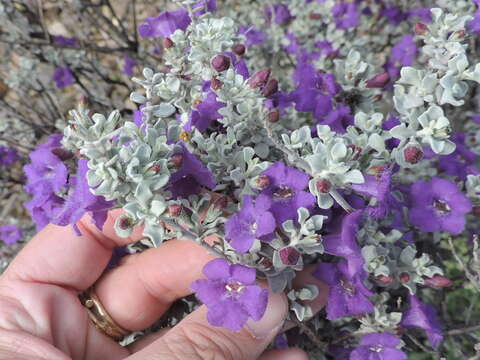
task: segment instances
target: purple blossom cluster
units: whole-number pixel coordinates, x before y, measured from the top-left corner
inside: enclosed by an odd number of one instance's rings
[[[72,224],[77,234],[81,233],[75,223],[86,213],[90,213],[97,227],[102,228],[107,216],[107,211],[114,205],[102,197],[93,195],[90,190],[86,177],[88,168],[86,159],[75,160],[75,154],[63,148],[61,142],[62,134],[54,134],[44,143],[40,145],[29,155],[31,163],[24,166],[24,171],[27,178],[25,189],[33,198],[25,206],[37,225],[37,231],[50,223],[62,226]],[[76,167],[76,173],[71,174]]]

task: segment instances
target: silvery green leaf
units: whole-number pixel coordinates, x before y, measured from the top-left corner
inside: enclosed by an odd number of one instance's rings
[[[144,104],[147,102],[147,98],[144,96],[136,92],[132,92],[130,95],[130,100],[136,103],[140,104]]]
[[[150,200],[152,199],[153,195],[150,189],[146,184],[145,182],[140,182],[137,186],[135,190],[135,196],[136,198],[143,207],[147,208]]]
[[[298,295],[297,294],[297,298],[303,301],[308,300],[314,300],[319,294],[319,290],[317,286],[313,284],[309,284],[304,287],[299,291],[297,291]]]
[[[164,118],[164,117],[168,117],[172,115],[176,112],[176,108],[172,104],[166,103],[162,103],[157,106],[156,107],[154,112],[153,113],[154,116]]]
[[[152,213],[154,215],[158,217],[163,214],[167,206],[167,203],[164,201],[159,199],[155,199],[154,201],[153,199],[150,205],[150,210]]]
[[[318,194],[317,197],[317,202],[318,206],[322,209],[328,209],[332,207],[334,203],[333,198],[328,194]]]
[[[289,284],[291,284],[291,282],[295,276],[295,271],[290,269],[285,269],[280,272],[281,273],[273,274],[267,274],[267,278],[270,289],[275,293],[279,293],[283,291],[287,286]]]
[[[365,182],[363,175],[359,170],[355,169],[348,172],[344,175],[344,181],[347,183],[357,184],[361,184]]]
[[[164,227],[158,224],[147,221],[145,224],[144,230],[143,231],[143,235],[149,238],[152,243],[157,247],[162,243],[165,238],[165,231]]]
[[[257,156],[263,159],[265,159],[268,157],[269,153],[269,146],[266,144],[262,142],[263,143],[258,143],[256,144],[254,149]]]
[[[143,76],[147,79],[149,80],[153,78],[154,75],[154,71],[151,69],[147,67],[145,67],[142,72]]]

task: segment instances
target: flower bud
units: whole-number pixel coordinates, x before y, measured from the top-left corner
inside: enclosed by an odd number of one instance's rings
[[[178,217],[180,214],[182,210],[182,206],[178,204],[172,204],[168,206],[168,214],[172,217]]]
[[[168,49],[174,46],[174,45],[173,41],[169,38],[168,37],[163,39],[163,47],[167,49]]]
[[[214,77],[211,81],[211,85],[210,85],[213,90],[219,90],[223,85],[223,84],[219,79],[215,78]]]
[[[53,154],[58,157],[61,161],[65,161],[70,159],[74,157],[74,153],[66,149],[62,148],[58,147],[60,148],[55,148],[51,150],[52,154]]]
[[[477,217],[480,217],[480,206],[478,205],[474,206],[473,205],[472,211],[473,215]]]
[[[378,74],[373,77],[367,81],[366,88],[382,88],[389,82],[390,78],[388,73],[387,72],[383,72],[383,73]]]
[[[424,154],[422,149],[418,146],[410,145],[411,146],[407,146],[404,150],[404,154],[405,160],[408,163],[412,164],[416,164],[423,159]]]
[[[226,208],[228,204],[228,198],[225,196],[221,196],[214,200],[213,202],[213,206],[217,209],[222,210]]]
[[[331,182],[326,179],[321,179],[321,180],[317,182],[316,187],[319,192],[324,194],[328,193],[331,189]]]
[[[391,284],[394,280],[393,277],[384,275],[380,275],[375,278],[375,279],[378,283],[383,285],[387,285]]]
[[[275,79],[270,79],[262,90],[262,95],[266,97],[268,97],[278,92],[278,81]]]
[[[244,55],[244,54],[246,50],[245,45],[241,44],[235,44],[234,46],[233,44],[232,50],[236,55],[240,56]]]
[[[157,164],[153,165],[148,169],[151,171],[155,173],[157,173],[161,170],[161,166]]]
[[[300,254],[295,248],[291,247],[287,247],[280,250],[279,253],[280,258],[281,262],[285,265],[295,265],[297,264],[300,257]]]
[[[405,283],[409,281],[410,279],[410,275],[406,272],[402,272],[399,277],[399,281],[402,283]]]
[[[248,81],[248,83],[252,89],[254,89],[262,86],[266,84],[269,78],[271,71],[272,70],[267,69],[263,69],[254,74]]]
[[[276,111],[271,111],[267,116],[267,120],[271,123],[275,123],[279,121],[279,112],[275,110]]]
[[[318,20],[322,18],[322,15],[319,13],[313,13],[309,14],[309,19],[314,20]]]
[[[255,181],[256,183],[257,188],[260,190],[266,189],[270,184],[270,179],[268,176],[264,175],[257,177]]]
[[[218,72],[222,72],[226,70],[230,67],[230,58],[226,57],[228,56],[220,55],[218,55],[214,57],[211,62],[212,67]]]
[[[419,22],[415,24],[415,34],[420,35],[424,35],[427,31],[428,30],[427,25]]]
[[[424,285],[439,289],[442,288],[450,286],[453,282],[451,280],[443,276],[439,275],[432,276],[434,277],[424,279]]]

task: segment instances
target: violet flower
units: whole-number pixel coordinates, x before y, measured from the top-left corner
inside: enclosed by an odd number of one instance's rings
[[[70,38],[59,35],[57,36],[52,36],[53,41],[58,45],[62,46],[71,47],[76,47],[77,45],[77,40],[74,38]]]
[[[264,315],[268,301],[268,290],[262,288],[256,284],[256,269],[236,264],[231,266],[225,259],[219,258],[211,261],[204,266],[203,272],[207,279],[201,279],[192,283],[191,287],[196,293],[197,298],[205,304],[208,308],[207,319],[210,324],[214,326],[221,326],[233,331],[239,331],[245,324],[250,317],[255,321],[259,321]]]
[[[358,347],[351,352],[349,360],[379,360],[383,359],[394,360],[404,360],[408,358],[405,353],[397,348],[401,343],[400,339],[390,333],[387,332],[383,333],[370,333],[363,336]]]
[[[271,7],[267,7],[265,11],[268,22],[270,22],[273,15],[274,19],[274,20],[277,25],[281,25],[285,24],[292,19],[292,16],[289,10],[287,5],[283,4],[276,4]],[[272,8],[273,6],[273,10],[272,12]]]
[[[197,159],[195,155],[191,154],[185,146],[181,144],[181,149],[173,155],[179,160],[178,170],[172,174],[169,180],[170,188],[173,198],[177,198],[179,197],[186,198],[190,195],[200,193],[202,186],[211,190],[216,187],[214,176],[209,169],[204,166],[202,162]]]
[[[5,166],[10,165],[15,162],[19,160],[20,158],[16,149],[7,147],[5,146],[0,146],[0,166]]]
[[[126,75],[132,76],[134,67],[138,65],[138,62],[130,56],[126,55],[124,58],[124,62],[123,71]]]
[[[272,233],[276,227],[275,219],[269,210],[272,203],[271,199],[265,195],[259,195],[254,202],[252,196],[245,195],[243,199],[243,205],[240,211],[229,218],[225,225],[226,238],[230,241],[231,246],[241,253],[246,253],[252,246],[255,239],[260,239]]]
[[[59,89],[62,89],[74,83],[75,80],[73,75],[68,67],[57,67],[52,76],[52,78]]]
[[[161,13],[156,17],[146,17],[146,23],[139,26],[138,31],[141,37],[148,38],[167,37],[174,33],[177,29],[184,30],[187,28],[191,21],[187,11],[183,9],[181,9],[174,11],[165,11]]]
[[[8,225],[0,226],[0,240],[1,240],[7,245],[12,245],[14,244],[23,237],[23,232],[16,226],[12,224],[6,224]]]
[[[447,175],[456,177],[466,181],[467,175],[472,174],[476,175],[480,174],[480,171],[474,166],[477,159],[477,154],[470,150],[468,146],[465,143],[466,134],[462,133],[455,133],[449,139],[454,142],[456,146],[454,152],[448,155],[439,156],[439,168]]]
[[[413,35],[404,35],[401,39],[399,43],[392,47],[389,60],[385,65],[385,69],[388,73],[392,81],[398,78],[400,74],[400,69],[405,66],[411,66],[416,58],[417,52],[417,47]]]
[[[418,181],[413,184],[410,189],[412,205],[409,212],[409,219],[412,225],[416,226],[423,232],[432,232],[438,230],[442,230],[454,234],[459,234],[465,229],[465,215],[471,211],[472,205],[469,199],[460,191],[455,183],[445,179],[434,177],[430,182]]]
[[[416,328],[423,329],[426,333],[428,339],[433,348],[437,348],[443,339],[442,330],[441,326],[437,318],[436,311],[433,306],[427,305],[423,303],[414,295],[409,295],[409,300],[410,308],[402,315],[401,325],[406,328]]]
[[[189,121],[184,125],[184,130],[191,131],[193,126],[197,128],[201,132],[205,131],[211,124],[215,120],[224,117],[217,111],[226,105],[222,102],[217,101],[217,96],[213,91],[209,91],[205,99],[191,112]]]
[[[309,176],[300,170],[288,167],[282,162],[276,162],[263,172],[261,176],[267,176],[269,180],[269,185],[260,193],[266,195],[272,199],[272,204],[270,210],[274,216],[277,223],[279,225],[288,220],[297,220],[297,210],[301,207],[312,209],[316,201],[314,196],[310,192],[302,191],[308,186]]]
[[[239,33],[244,35],[246,38],[245,44],[248,48],[249,47],[253,45],[258,45],[264,42],[266,37],[264,33],[260,30],[256,29],[252,26],[240,26],[239,31]]]
[[[349,274],[347,262],[343,260],[337,264],[323,263],[319,264],[313,274],[318,279],[330,285],[328,301],[326,308],[327,314],[327,319],[331,320],[351,315],[355,315],[372,312],[374,308],[373,304],[368,300],[368,296],[375,295],[367,289],[363,283],[366,275],[363,270],[353,277]]]
[[[359,20],[360,14],[358,10],[357,5],[353,3],[344,2],[340,2],[335,5],[332,9],[332,14],[335,18],[335,24],[338,29],[346,29],[358,26],[359,24]]]
[[[347,215],[343,219],[341,225],[341,234],[324,235],[323,240],[325,252],[334,255],[344,257],[346,260],[347,266],[346,270],[349,276],[354,276],[362,271],[364,261],[361,253],[361,249],[357,241],[357,235],[363,215],[363,210],[359,210]]]

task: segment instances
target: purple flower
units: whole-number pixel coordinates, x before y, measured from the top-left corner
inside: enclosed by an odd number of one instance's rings
[[[205,304],[208,308],[207,319],[211,325],[217,326],[221,326],[233,331],[239,331],[245,324],[250,317],[255,321],[259,321],[264,315],[268,301],[268,291],[256,285],[256,270],[242,265],[231,265],[224,259],[215,259],[205,265],[203,272],[207,279],[201,279],[192,283],[191,287],[196,293],[197,298]]]
[[[467,23],[468,30],[472,33],[476,34],[480,33],[480,10],[477,10],[474,15],[473,19]]]
[[[124,57],[124,61],[123,72],[128,75],[131,76],[133,75],[133,69],[138,63],[136,60],[127,55]]]
[[[216,0],[201,0],[192,6],[194,13],[195,16],[199,16],[206,13],[207,12],[215,12],[217,9],[217,5]],[[199,9],[201,10],[196,10]]]
[[[327,125],[334,131],[340,134],[345,134],[348,126],[354,124],[354,119],[351,113],[351,108],[341,103],[336,105],[336,109],[331,109],[328,113],[318,120],[316,124],[323,125]],[[319,112],[316,113],[319,114]]]
[[[245,35],[246,39],[245,44],[248,47],[254,45],[258,45],[264,42],[265,38],[265,34],[260,30],[256,29],[252,26],[248,27],[249,26],[241,26],[239,29],[239,33]]]
[[[3,166],[10,165],[15,162],[19,160],[20,158],[16,149],[7,147],[5,146],[0,146],[0,166]]]
[[[53,74],[52,78],[56,84],[56,86],[60,89],[62,89],[74,83],[75,80],[73,75],[68,67],[57,67]]]
[[[140,35],[145,38],[147,37],[152,38],[163,37],[167,37],[174,33],[178,29],[184,30],[187,28],[191,21],[187,11],[183,9],[181,9],[174,11],[165,11],[161,13],[156,17],[150,17],[146,18],[146,23],[139,26],[138,30]]]
[[[231,246],[235,248],[238,252],[243,253],[247,252],[252,246],[255,239],[260,239],[270,234],[274,231],[276,226],[275,219],[269,210],[272,202],[268,196],[260,195],[256,198],[254,204],[252,196],[245,195],[243,199],[243,206],[239,212],[229,218],[225,225],[226,238],[230,240]]]
[[[378,173],[373,175],[369,174],[364,175],[365,180],[363,184],[353,184],[352,189],[358,193],[364,195],[369,196],[376,199],[376,206],[368,206],[367,210],[371,216],[375,218],[384,217],[388,214],[391,189],[391,184],[392,170],[385,165],[382,169],[377,169]]]
[[[400,68],[406,66],[411,66],[416,58],[417,53],[417,49],[413,35],[404,35],[400,41],[391,50],[390,57],[388,61],[385,66],[385,69],[389,74],[391,80],[394,80],[398,78],[400,73]]]
[[[62,226],[73,224],[77,234],[81,234],[75,224],[86,212],[90,212],[97,228],[101,230],[106,219],[108,210],[113,207],[113,202],[108,202],[101,196],[94,195],[91,191],[87,181],[88,163],[87,159],[82,158],[77,161],[77,172],[74,178],[70,180],[70,185],[73,189],[65,200],[64,204],[55,211],[55,217],[50,221],[55,224]]]
[[[373,304],[366,297],[375,295],[364,286],[363,282],[367,275],[363,270],[353,277],[349,275],[348,266],[346,261],[342,261],[337,264],[322,263],[318,265],[313,275],[318,279],[330,285],[328,301],[326,308],[327,314],[327,318],[331,320],[347,316],[372,312],[374,308]]]
[[[432,232],[437,230],[441,230],[455,234],[461,233],[465,227],[465,215],[471,210],[472,206],[470,201],[458,188],[456,184],[448,180],[435,177],[429,182],[423,181],[418,181],[413,184],[410,191],[412,206],[409,213],[409,218],[411,223],[419,228],[423,232]]]
[[[347,269],[349,276],[353,276],[362,271],[364,261],[357,240],[357,235],[361,221],[363,217],[363,211],[359,210],[345,216],[342,221],[340,234],[324,236],[324,243],[325,251],[330,254],[343,257],[347,260]]]
[[[70,38],[59,35],[57,36],[52,36],[53,41],[58,45],[62,46],[71,47],[76,47],[77,45],[77,40],[74,38]]]
[[[180,151],[177,151],[173,156],[178,162],[178,170],[172,174],[169,180],[170,188],[173,198],[177,198],[179,197],[186,198],[190,195],[200,193],[202,186],[212,190],[216,186],[214,176],[209,169],[204,166],[202,162],[197,159],[194,155],[190,153],[182,143]]]
[[[407,19],[407,13],[404,13],[400,8],[396,7],[389,7],[381,10],[380,14],[388,19],[389,24],[394,26],[399,25],[399,24]]]
[[[429,341],[433,348],[437,348],[443,339],[441,324],[438,321],[435,309],[431,306],[423,303],[414,295],[409,295],[410,308],[403,315],[401,325],[406,328],[416,328],[423,329],[426,333]]]
[[[272,205],[270,209],[276,220],[278,225],[281,225],[284,221],[297,219],[297,210],[301,207],[311,209],[315,203],[315,197],[309,192],[303,191],[308,184],[309,180],[309,176],[301,171],[293,168],[288,167],[282,162],[276,162],[260,175],[267,176],[269,180],[269,185],[260,193],[269,196],[272,200]]]
[[[465,141],[466,137],[464,133],[455,133],[450,138],[456,145],[455,151],[449,155],[439,156],[439,168],[447,175],[454,176],[466,181],[467,175],[472,174],[478,175],[480,172],[475,166],[477,155],[466,146]]]
[[[351,352],[349,360],[379,360],[383,359],[394,360],[403,360],[407,359],[406,354],[397,348],[401,343],[400,339],[390,333],[370,333],[363,336],[358,347]]]
[[[338,29],[346,29],[358,26],[359,22],[360,13],[359,12],[356,4],[344,2],[337,3],[332,9],[332,14],[335,18],[335,24]]]
[[[277,4],[273,5],[273,12],[274,20],[277,25],[282,25],[286,23],[292,19],[292,16],[289,10],[287,5],[281,4]],[[270,22],[272,18],[272,8],[267,6],[266,10],[266,14],[268,22]]]
[[[225,106],[224,102],[219,102],[214,92],[210,91],[207,95],[203,102],[202,102],[191,112],[190,119],[184,126],[184,130],[191,131],[193,126],[197,128],[201,132],[205,131],[211,124],[215,120],[224,117],[218,113],[218,110]]]
[[[431,15],[431,9],[429,8],[416,8],[418,9],[413,9],[408,11],[408,18],[411,19],[415,17],[418,17],[420,21],[424,22],[425,23],[431,23],[432,20]]]
[[[23,237],[23,234],[21,230],[16,226],[12,224],[6,224],[8,225],[0,226],[0,239],[7,245],[12,245],[14,244]]]

